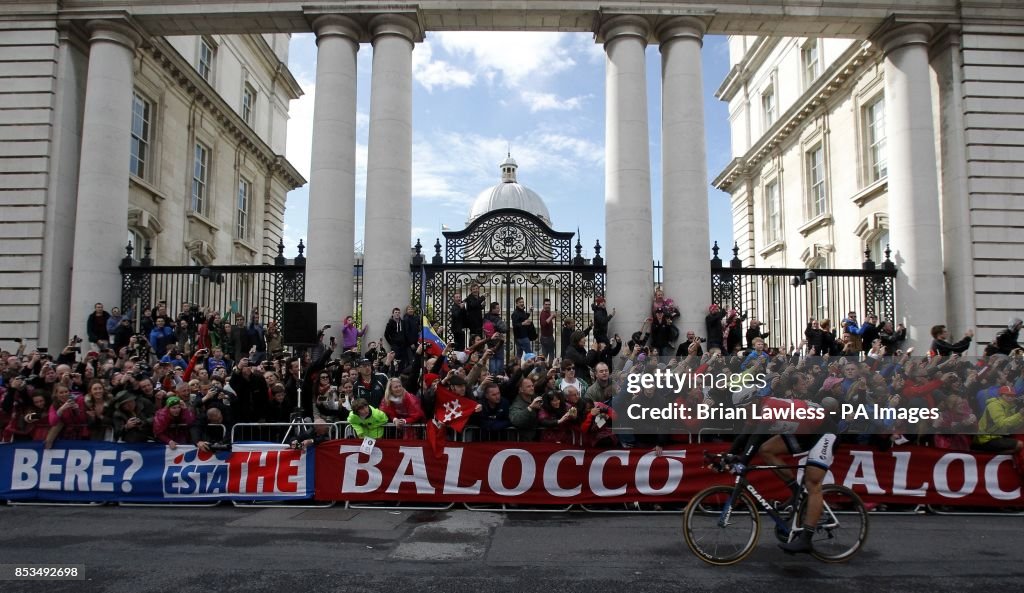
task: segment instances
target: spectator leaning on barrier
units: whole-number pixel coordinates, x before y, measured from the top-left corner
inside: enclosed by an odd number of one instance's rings
[[[975,436],[974,449],[987,452],[1013,454],[1015,466],[1019,475],[1024,476],[1024,443],[1008,435],[1024,431],[1024,404],[1011,386],[1004,386],[998,389],[998,397],[989,399],[978,425],[979,434]]]
[[[501,394],[500,386],[495,383],[488,381],[481,385],[482,403],[470,421],[481,429],[481,440],[492,440],[502,437],[501,432],[511,426],[509,415],[509,403]]]
[[[230,446],[230,427],[225,425],[223,416],[219,408],[210,408],[196,420],[190,428],[191,439],[200,450],[208,452],[215,450],[228,450]]]
[[[399,378],[393,378],[389,381],[387,394],[380,409],[394,424],[400,437],[409,440],[416,439],[417,435],[415,429],[407,425],[424,422],[424,415],[419,402],[415,396],[405,390]]]
[[[174,396],[167,398],[164,407],[157,411],[153,423],[154,438],[165,444],[171,449],[176,449],[178,444],[187,444],[191,442],[191,428],[195,421],[195,415],[192,409],[184,405],[180,398]]]
[[[538,422],[538,414],[543,402],[543,398],[534,394],[534,380],[524,376],[518,383],[518,395],[510,405],[509,416],[511,424],[518,430],[521,441],[535,441]]]
[[[559,390],[550,390],[544,394],[541,406],[537,414],[537,423],[542,430],[540,434],[540,442],[573,444],[573,425],[578,413],[577,408],[566,405],[564,393]]]
[[[355,400],[352,405],[354,407],[348,417],[348,422],[357,438],[371,438],[378,439],[382,437],[384,433],[384,427],[388,422],[388,417],[383,411],[370,405],[368,401],[364,398],[360,398]]]
[[[289,442],[292,449],[305,449],[311,446],[315,446],[325,442],[331,439],[331,435],[330,431],[331,425],[321,419],[316,419],[311,427],[298,433],[296,437]]]

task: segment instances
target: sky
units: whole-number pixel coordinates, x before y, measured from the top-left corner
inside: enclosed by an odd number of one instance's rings
[[[595,240],[605,244],[604,198],[605,118],[605,54],[589,33],[495,32],[433,32],[413,50],[413,114],[412,245],[418,237],[425,247],[433,245],[443,225],[461,231],[477,194],[501,181],[499,167],[509,150],[519,166],[518,181],[543,197],[557,231],[579,231],[587,258],[592,255]],[[732,244],[729,196],[710,187],[710,183],[731,159],[727,104],[713,97],[729,70],[726,37],[706,36],[703,53],[703,84],[709,183],[710,239],[724,246]],[[292,36],[288,65],[306,94],[291,104],[286,157],[308,180],[315,94],[316,50],[314,34]],[[660,56],[657,46],[647,47],[647,59],[654,258],[662,259],[661,205]],[[372,46],[363,43],[358,54],[357,109],[356,245],[362,243],[372,54]],[[287,255],[293,256],[299,239],[306,239],[308,185],[288,193],[284,230]]]

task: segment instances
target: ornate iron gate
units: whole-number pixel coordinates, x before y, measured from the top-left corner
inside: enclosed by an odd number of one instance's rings
[[[606,268],[597,242],[594,259],[586,260],[582,255],[582,245],[578,238],[573,248],[573,233],[555,231],[534,215],[514,209],[500,209],[488,213],[475,220],[465,230],[444,232],[445,246],[439,240],[434,244],[435,254],[429,262],[420,252],[422,246],[417,242],[412,268],[414,278],[413,303],[421,303],[429,319],[442,325],[443,338],[452,339],[452,331],[449,310],[454,294],[468,295],[473,284],[479,284],[486,303],[500,302],[503,318],[509,326],[515,300],[520,297],[535,311],[534,324],[544,299],[549,299],[562,318],[572,318],[579,329],[591,324],[593,299],[605,292]],[[560,342],[560,324],[555,323],[556,344]],[[506,340],[506,353],[513,352],[512,340]]]
[[[800,347],[809,319],[830,319],[835,330],[849,311],[854,311],[864,319],[870,314],[876,314],[881,322],[891,321],[895,325],[898,321],[894,295],[897,270],[891,259],[888,247],[885,252],[886,259],[878,267],[867,252],[861,269],[743,268],[738,255],[739,247],[733,247],[734,256],[726,267],[718,256],[719,248],[716,242],[713,248],[711,301],[727,308],[735,308],[763,322],[762,331],[770,331],[769,344],[780,348]]]
[[[134,250],[130,243],[126,249],[127,255],[121,262],[122,284],[121,309],[132,307],[137,318],[143,308],[155,306],[158,301],[166,301],[169,311],[178,311],[180,303],[193,303],[202,308],[209,307],[222,314],[232,312],[246,316],[255,306],[261,310],[264,323],[274,319],[280,328],[282,304],[286,302],[305,300],[305,266],[304,247],[300,241],[298,255],[291,264],[283,257],[284,245],[278,244],[278,254],[273,265],[153,266],[148,247],[142,260],[134,260],[132,254]]]

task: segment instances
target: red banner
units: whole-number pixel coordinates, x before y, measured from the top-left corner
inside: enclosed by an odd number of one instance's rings
[[[585,504],[684,501],[708,485],[728,483],[733,479],[702,468],[704,451],[721,452],[725,446],[705,444],[667,447],[660,456],[650,449],[582,449],[542,443],[447,443],[442,456],[436,459],[424,441],[378,440],[372,455],[361,454],[359,440],[329,441],[317,447],[315,457],[315,499],[322,500],[448,502],[534,504]],[[1021,485],[1009,457],[947,451],[918,447],[903,447],[887,452],[865,449],[843,449],[837,454],[826,483],[839,483],[851,487],[867,501],[894,503],[987,506],[1012,506],[1023,503]],[[751,480],[766,498],[784,499],[787,493],[782,483],[767,470],[750,473]]]

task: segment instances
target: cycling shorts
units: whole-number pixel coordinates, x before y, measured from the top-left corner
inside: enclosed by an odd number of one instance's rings
[[[834,433],[826,433],[822,435],[797,435],[789,434],[781,435],[790,454],[795,455],[807,453],[806,464],[828,471],[832,462],[838,439]]]

